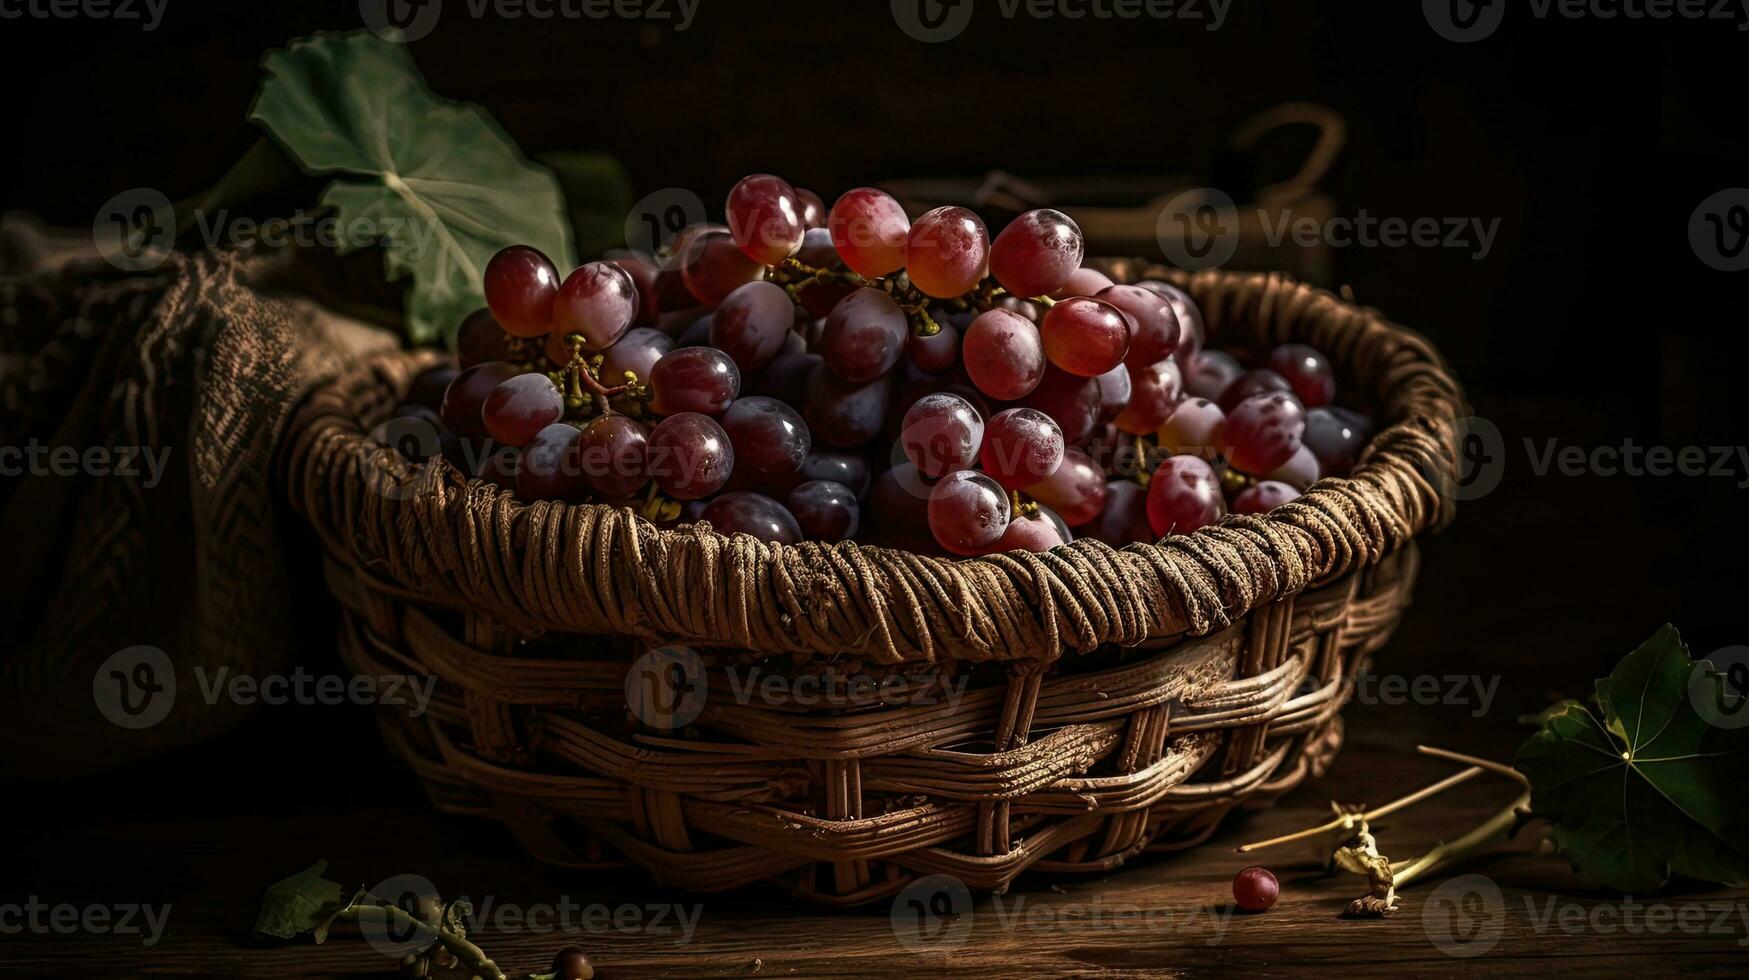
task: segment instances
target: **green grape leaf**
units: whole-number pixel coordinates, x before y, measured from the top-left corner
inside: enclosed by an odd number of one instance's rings
[[[320,860],[313,866],[270,886],[265,893],[253,931],[256,936],[290,940],[306,933],[313,934],[316,943],[322,944],[335,917],[347,905],[340,884],[322,878],[327,866],[326,860]]]
[[[1596,711],[1579,701],[1560,702],[1538,717],[1539,731],[1520,748],[1514,766],[1532,782],[1532,812],[1554,819],[1552,836],[1577,869],[1609,887],[1628,893],[1656,889],[1674,873],[1710,882],[1749,882],[1749,728],[1705,718],[1691,696],[1691,681],[1714,672],[1709,661],[1693,662],[1674,627],[1666,625],[1596,684]]]
[[[483,305],[482,272],[491,255],[508,244],[527,244],[544,251],[564,272],[578,264],[561,185],[551,172],[529,160],[481,107],[442,98],[430,90],[404,45],[385,41],[367,30],[299,39],[263,58],[264,77],[249,116],[309,174],[335,176],[320,198],[323,207],[333,209],[342,231],[335,244],[341,253],[381,243],[388,281],[413,277],[406,303],[406,333],[416,344],[452,335],[467,314]]]

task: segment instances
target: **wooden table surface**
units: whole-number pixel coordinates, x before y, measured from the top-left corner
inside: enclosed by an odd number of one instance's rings
[[[1007,896],[981,897],[937,941],[895,928],[893,904],[830,912],[778,893],[694,896],[649,886],[636,873],[586,874],[535,867],[495,825],[428,812],[399,772],[314,789],[282,760],[209,753],[181,763],[211,767],[188,777],[219,791],[235,781],[234,804],[194,815],[160,789],[141,815],[111,816],[101,798],[58,813],[50,800],[10,799],[12,856],[0,884],[0,975],[321,977],[394,975],[394,962],[356,934],[271,947],[248,937],[264,886],[321,858],[330,860],[329,877],[352,886],[411,872],[429,877],[446,896],[466,895],[488,921],[475,937],[506,971],[543,969],[556,948],[573,941],[587,947],[601,977],[983,975],[1007,977],[1238,974],[1445,975],[1624,974],[1742,974],[1749,961],[1749,890],[1677,885],[1661,895],[1623,898],[1588,887],[1560,858],[1539,853],[1534,833],[1402,892],[1400,912],[1388,920],[1356,921],[1339,917],[1348,902],[1365,891],[1360,877],[1319,872],[1307,851],[1284,848],[1248,857],[1233,853],[1237,844],[1318,823],[1330,800],[1379,803],[1451,773],[1452,766],[1405,751],[1427,731],[1406,730],[1400,715],[1360,710],[1350,741],[1331,772],[1270,810],[1230,822],[1211,842],[1186,854],[1145,858],[1101,879],[1026,877]],[[1375,827],[1384,853],[1403,858],[1475,826],[1513,797],[1504,781],[1475,780]],[[47,905],[170,905],[161,940],[11,928],[3,904],[32,897]],[[1234,914],[1229,900],[1232,875],[1252,863],[1270,866],[1282,880],[1282,899],[1266,914]],[[567,907],[573,935],[560,935],[543,919]]]

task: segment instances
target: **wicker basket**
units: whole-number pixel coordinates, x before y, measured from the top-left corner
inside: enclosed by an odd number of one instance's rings
[[[501,819],[540,861],[599,869],[636,862],[665,883],[707,892],[773,880],[820,901],[849,905],[886,898],[919,874],[950,873],[974,889],[1001,889],[1024,870],[1104,873],[1143,852],[1196,845],[1234,808],[1262,806],[1324,768],[1341,742],[1340,706],[1407,604],[1416,569],[1415,534],[1446,521],[1461,393],[1436,352],[1421,338],[1331,294],[1272,275],[1176,272],[1121,261],[1107,264],[1116,279],[1172,278],[1202,305],[1213,344],[1261,351],[1292,337],[1325,350],[1350,391],[1370,400],[1382,425],[1350,479],[1327,479],[1286,507],[1119,551],[1086,539],[1044,555],[1019,554],[955,562],[855,544],[776,546],[695,526],[662,531],[619,508],[525,504],[445,465],[412,466],[368,437],[431,354],[380,357],[314,394],[301,411],[282,465],[292,499],[323,540],[329,586],[343,607],[342,651],[358,673],[436,675],[437,691],[426,716],[382,708],[383,729],[444,811]],[[677,731],[628,706],[628,669],[657,643],[697,649],[703,710]],[[846,696],[800,703],[801,678],[841,687]],[[746,696],[753,672],[782,681],[788,697]],[[868,679],[896,677],[907,687],[870,696]]]

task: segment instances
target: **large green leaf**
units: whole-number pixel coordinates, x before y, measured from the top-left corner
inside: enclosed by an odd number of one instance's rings
[[[1692,673],[1712,665],[1693,662],[1673,626],[1666,626],[1618,664],[1614,672],[1595,686],[1599,716],[1577,700],[1559,703],[1540,716],[1541,729],[1520,748],[1515,765],[1532,783],[1532,811],[1555,820],[1552,836],[1580,871],[1622,892],[1646,891],[1664,884],[1672,873],[1708,881],[1749,882],[1749,728],[1714,725],[1697,712],[1689,694]]]
[[[317,943],[323,942],[334,919],[346,905],[341,886],[322,877],[328,863],[322,859],[311,867],[270,886],[265,893],[253,932],[256,936],[289,939],[308,933],[312,934]]]
[[[413,278],[406,309],[408,335],[419,343],[451,334],[467,314],[483,304],[481,276],[486,261],[503,246],[520,243],[540,248],[565,272],[578,263],[561,188],[552,173],[529,160],[481,107],[437,97],[427,86],[404,45],[385,41],[367,30],[298,40],[264,58],[264,77],[250,115],[307,173],[337,177],[321,196],[322,206],[334,208],[342,227],[365,227],[381,237],[388,279]],[[374,244],[347,233],[340,236],[340,252]]]

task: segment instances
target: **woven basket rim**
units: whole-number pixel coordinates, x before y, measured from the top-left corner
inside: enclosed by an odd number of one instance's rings
[[[1084,538],[1042,555],[1013,554],[954,560],[853,543],[781,545],[722,535],[704,524],[658,529],[623,506],[517,502],[511,494],[444,464],[412,465],[369,435],[419,371],[440,361],[436,352],[404,351],[374,357],[311,393],[294,421],[281,466],[291,502],[313,525],[331,557],[434,606],[483,610],[516,632],[628,633],[652,641],[740,647],[766,654],[863,658],[880,663],[956,660],[1041,661],[1111,643],[1129,645],[1153,636],[1214,633],[1261,606],[1366,567],[1423,531],[1442,526],[1452,517],[1457,421],[1465,412],[1461,389],[1430,342],[1371,309],[1277,273],[1185,272],[1122,258],[1097,264],[1117,281],[1164,279],[1186,289],[1201,306],[1211,341],[1241,337],[1260,347],[1296,338],[1314,344],[1373,394],[1381,425],[1349,477],[1321,479],[1300,498],[1263,515],[1232,515],[1192,533],[1118,549]]]

